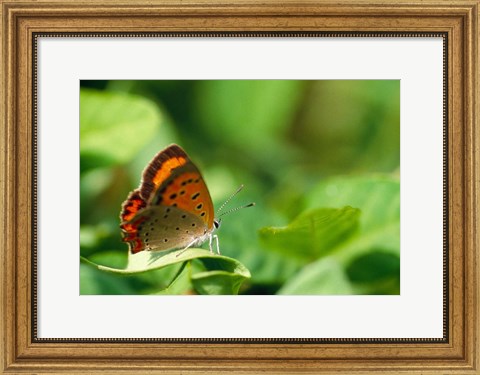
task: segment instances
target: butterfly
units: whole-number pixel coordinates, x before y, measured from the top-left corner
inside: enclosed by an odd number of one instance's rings
[[[127,243],[132,254],[144,251],[157,251],[177,249],[186,249],[199,246],[208,240],[210,252],[213,253],[212,243],[215,239],[217,253],[220,254],[218,238],[214,231],[220,227],[221,220],[215,218],[213,203],[209,192],[201,173],[181,147],[173,144],[158,153],[145,168],[139,188],[131,192],[122,206],[120,216],[123,241]],[[242,186],[220,207],[219,212],[227,202],[243,188]],[[223,213],[228,213],[244,207],[254,206],[253,203]]]

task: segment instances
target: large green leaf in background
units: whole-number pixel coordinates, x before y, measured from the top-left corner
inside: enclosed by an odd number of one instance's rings
[[[82,89],[80,93],[80,145],[81,171],[91,168],[114,165],[128,162],[154,134],[162,119],[161,113],[156,105],[148,99],[125,93],[101,92]]]
[[[374,249],[389,253],[399,257],[400,253],[400,184],[397,177],[379,175],[377,176],[347,177],[332,178],[321,183],[306,196],[305,208],[310,209],[314,207],[341,207],[347,205],[360,209],[362,213],[360,219],[358,233],[339,245],[335,255],[341,262],[350,263],[354,258]]]
[[[400,294],[400,183],[398,177],[389,175],[346,177],[333,178],[319,184],[306,198],[306,208],[315,207],[338,207],[346,204],[359,208],[362,212],[357,233],[338,245],[332,255],[342,266],[349,277],[356,294]]]
[[[399,294],[400,260],[400,188],[398,179],[390,176],[370,176],[368,177],[346,177],[329,179],[321,183],[306,197],[304,206],[306,210],[284,228],[262,228],[259,233],[265,247],[293,257],[304,256],[306,260],[317,260],[304,266],[301,270],[290,278],[280,290],[279,294],[349,294],[353,293],[370,294]]]
[[[308,260],[313,260],[318,258],[324,256],[356,231],[358,224],[358,219],[361,212],[357,209],[348,206],[340,209],[330,208],[321,208],[305,212],[300,215],[287,226],[278,228],[272,227],[262,228],[259,232],[260,237],[265,246],[279,251],[288,256]]]

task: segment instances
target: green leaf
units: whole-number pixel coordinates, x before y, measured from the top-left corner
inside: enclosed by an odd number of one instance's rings
[[[99,270],[115,274],[131,275],[149,271],[162,269],[170,266],[177,265],[194,260],[199,260],[203,263],[207,270],[202,269],[202,271],[191,274],[190,279],[192,284],[199,293],[216,294],[236,294],[244,280],[250,279],[250,272],[244,265],[235,259],[219,255],[215,255],[204,249],[190,248],[185,251],[181,250],[176,250],[160,252],[152,252],[144,251],[133,255],[129,255],[127,267],[123,269],[119,268],[109,267],[95,263],[85,258],[81,257],[82,261],[94,267]],[[167,288],[171,292],[177,290],[171,287],[184,272],[179,271]],[[165,290],[163,294],[169,293]]]
[[[367,229],[381,225],[387,222],[399,220],[400,210],[400,184],[398,178],[388,175],[371,175],[373,176],[350,177],[346,176],[329,179],[319,184],[307,195],[306,200],[305,208],[308,209],[319,207],[341,207],[347,205],[358,208],[362,211],[361,223],[361,227]]]
[[[349,205],[360,209],[362,213],[360,218],[358,231],[352,236],[340,243],[334,255],[340,262],[347,266],[357,257],[380,248],[384,251],[399,257],[400,251],[400,184],[397,177],[381,176],[349,177],[333,178],[319,184],[308,196],[306,200],[306,208],[319,207],[338,207]]]
[[[299,216],[287,227],[278,229],[266,227],[259,232],[266,246],[288,253],[307,256],[306,260],[313,259],[315,255],[319,260],[306,266],[286,282],[279,292],[285,294],[399,294],[400,276],[400,188],[398,179],[388,176],[372,176],[368,177],[349,177],[335,178],[322,182],[306,198],[307,211]],[[338,210],[354,210],[350,206],[357,207],[355,215],[346,217],[350,220],[343,224]],[[318,215],[317,221],[312,220],[311,215]],[[334,208],[347,205],[342,209]],[[311,219],[315,224],[308,224]],[[338,289],[333,288],[337,283]]]
[[[400,294],[400,256],[387,252],[381,249],[373,249],[371,252],[363,254],[353,259],[351,263],[347,266],[346,271],[349,278],[355,285],[357,292],[364,294]]]
[[[130,160],[153,136],[162,119],[162,115],[156,105],[148,99],[123,93],[102,92],[82,89],[80,93],[80,147],[81,167],[82,171],[95,167],[108,166],[124,163]]]
[[[199,258],[201,265],[201,269],[194,273],[191,278],[192,284],[196,291],[200,294],[227,295],[238,294],[240,287],[247,278],[250,278],[250,274],[245,273],[245,269],[238,269],[238,264],[230,262],[225,262],[217,258]]]
[[[321,208],[306,212],[300,215],[287,226],[278,228],[272,227],[262,228],[259,232],[260,238],[263,244],[267,247],[281,252],[286,255],[307,260],[311,260],[327,254],[347,238],[354,234],[358,226],[360,211],[356,209],[348,206],[340,209],[332,208]]]
[[[336,260],[330,257],[325,257],[304,267],[300,272],[293,277],[279,290],[278,294],[285,295],[339,295],[352,294],[352,289],[350,283],[341,266]]]
[[[152,272],[143,273],[140,275],[154,275],[161,271],[172,270],[176,270],[175,274],[168,278],[169,282],[167,286],[162,289],[150,294],[161,295],[174,295],[191,294],[192,290],[192,287],[189,273],[186,269],[187,262],[180,264],[180,267],[168,267]]]
[[[354,259],[347,268],[347,272],[350,279],[355,282],[373,282],[387,278],[394,273],[399,275],[400,269],[400,258],[393,254],[385,252],[380,249],[376,250],[372,250],[369,254],[364,254]]]
[[[157,293],[164,290],[164,294],[182,294],[192,287],[189,284],[182,289],[181,284],[175,281],[175,286],[171,286],[178,277],[183,267],[184,263],[174,265],[160,269],[142,273],[124,274],[103,271],[98,268],[98,264],[116,269],[122,269],[126,267],[128,257],[126,251],[105,250],[89,255],[88,262],[84,257],[82,267],[89,265],[95,267],[89,267],[92,271],[88,274],[86,274],[87,278],[81,280],[81,285],[86,282],[89,289],[100,291],[97,293],[87,293],[88,289],[81,288],[81,294],[124,294],[133,295]],[[91,274],[90,278],[87,277]]]
[[[216,270],[218,271],[199,272],[191,276],[192,283],[195,289],[199,294],[218,295],[227,295],[238,294],[240,287],[246,278],[244,275],[230,272]]]
[[[263,202],[261,198],[265,193],[256,191],[253,183],[248,182],[239,199],[239,204],[256,201],[256,206],[235,213],[224,217],[220,228],[217,233],[220,241],[220,248],[231,257],[240,260],[250,271],[253,277],[248,281],[251,286],[261,284],[261,290],[241,290],[246,293],[263,293],[269,290],[273,295],[278,289],[304,262],[286,256],[279,252],[269,251],[259,243],[258,232],[259,228],[285,223],[285,218],[277,213],[272,212],[271,208]],[[222,203],[236,187],[232,187],[222,198],[217,198],[216,202]]]

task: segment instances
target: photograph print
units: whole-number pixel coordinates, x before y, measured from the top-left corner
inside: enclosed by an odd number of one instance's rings
[[[80,295],[400,295],[400,80],[116,80],[81,80],[80,85]]]

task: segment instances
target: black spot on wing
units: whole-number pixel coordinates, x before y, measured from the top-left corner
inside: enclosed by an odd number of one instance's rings
[[[190,199],[194,200],[198,198],[200,194],[200,192],[198,192],[196,193],[190,197],[192,198]]]

